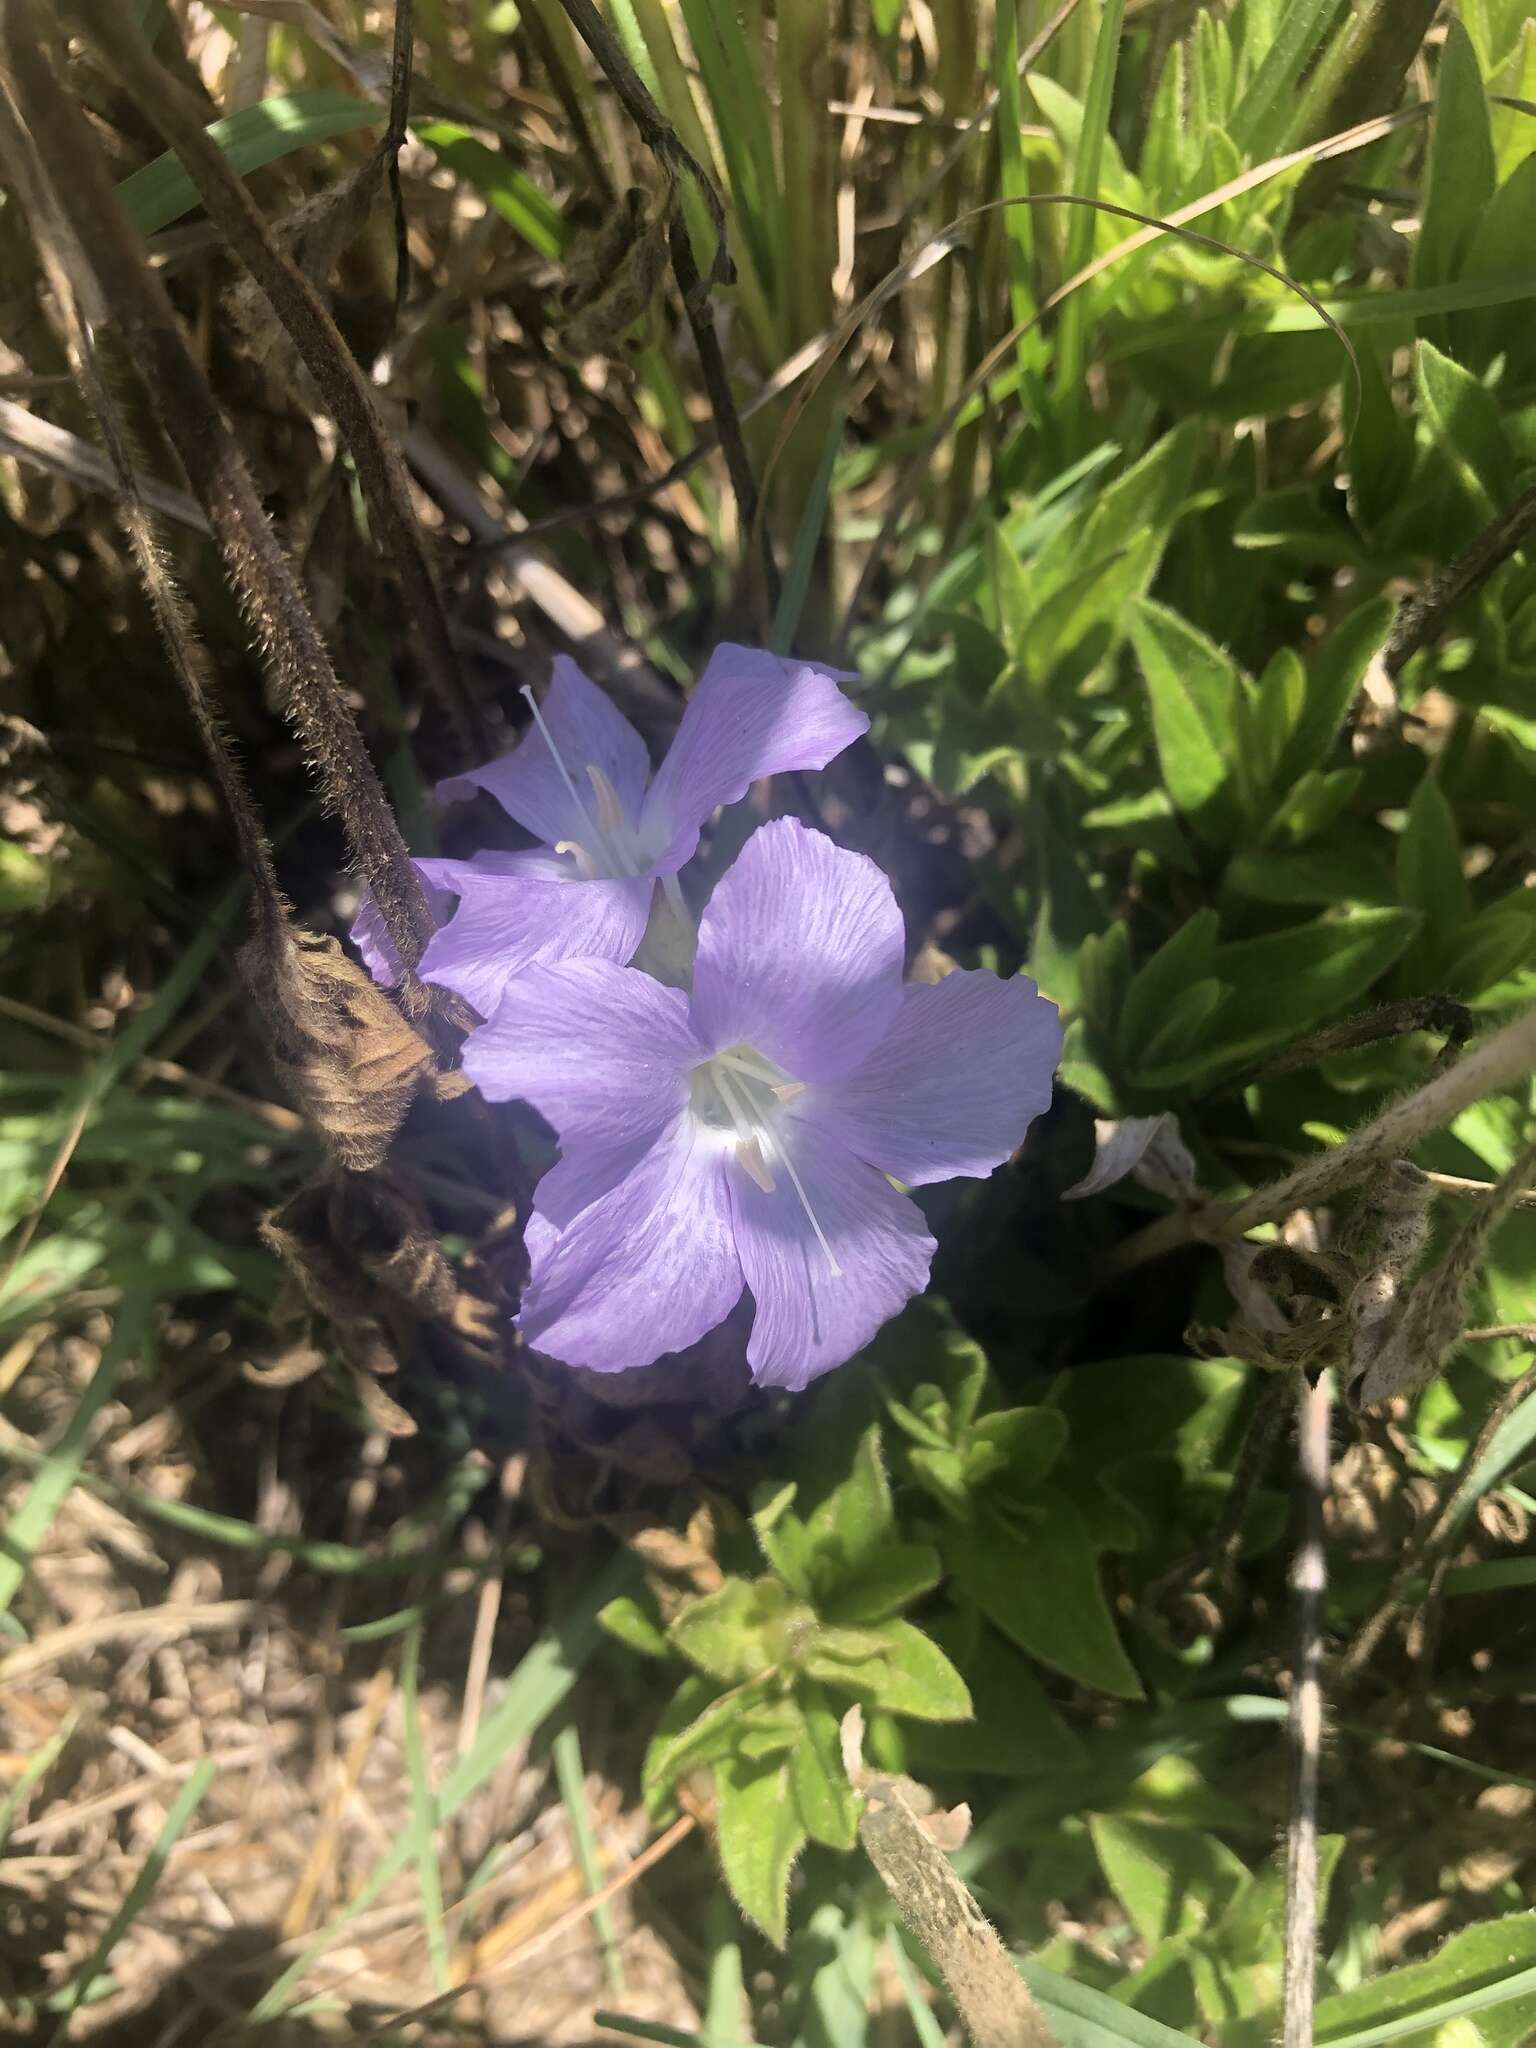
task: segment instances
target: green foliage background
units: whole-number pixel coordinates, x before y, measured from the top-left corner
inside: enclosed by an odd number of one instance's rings
[[[500,516],[530,521],[564,572],[671,678],[728,630],[855,664],[891,785],[933,847],[933,872],[906,890],[912,932],[958,960],[1033,974],[1069,1023],[1057,1108],[1015,1171],[927,1198],[942,1244],[935,1290],[830,1383],[787,1408],[757,1410],[646,1506],[691,1541],[713,1583],[615,1565],[612,1544],[536,1528],[523,1559],[546,1625],[493,1725],[381,1876],[419,1859],[507,1742],[564,1713],[578,1669],[645,1702],[634,1783],[655,1822],[707,1810],[740,1918],[714,1918],[696,1972],[705,2044],[938,2040],[921,1976],[862,1860],[838,1724],[858,1704],[871,1765],[912,1774],[975,1818],[956,1864],[1006,1934],[1064,2044],[1267,2041],[1280,1999],[1287,1459],[1277,1456],[1246,1506],[1236,1586],[1189,1608],[1168,1597],[1231,1498],[1256,1372],[1187,1338],[1231,1312],[1214,1251],[1114,1279],[1115,1248],[1169,1202],[1135,1181],[1063,1206],[1093,1156],[1093,1119],[1174,1113],[1207,1193],[1234,1194],[1340,1135],[1432,1070],[1440,1042],[1415,1032],[1248,1083],[1249,1071],[1322,1027],[1384,1000],[1453,996],[1487,1028],[1536,999],[1536,556],[1524,545],[1482,577],[1394,678],[1382,663],[1400,608],[1532,490],[1536,458],[1536,23],[1523,0],[1244,0],[1201,6],[1086,0],[1021,69],[1041,11],[950,0],[924,8],[611,0],[605,12],[637,73],[723,193],[735,281],[715,297],[787,595],[753,602],[753,544],[712,461],[618,524],[567,516],[690,456],[708,429],[697,364],[637,255],[590,275],[603,212],[631,177],[664,194],[556,4],[421,3],[417,175],[436,207],[475,193],[486,216],[470,290],[438,252],[436,316],[404,350],[414,407]],[[104,775],[56,785],[66,855],[3,850],[8,952],[46,1009],[73,1014],[44,914],[137,919],[155,992],[86,1068],[55,1058],[8,1012],[0,1223],[9,1234],[0,1342],[110,1298],[120,1335],[12,1517],[0,1588],[18,1634],[38,1620],[28,1561],[75,1483],[152,1522],[176,1516],[88,1463],[89,1426],[158,1303],[262,1323],[279,1291],[248,1220],[304,1169],[307,1139],[254,1126],[241,1100],[128,1085],[177,1030],[239,909],[239,890],[196,905],[136,795]],[[1479,1468],[1473,1499],[1498,1497],[1440,1583],[1438,1661],[1396,1637],[1340,1712],[1325,1787],[1319,2040],[1515,2048],[1536,2030],[1536,1938],[1524,1849],[1478,1867],[1483,1788],[1536,1796],[1530,1745],[1514,1725],[1530,1694],[1525,1410]],[[1413,1485],[1444,1483],[1530,1345],[1518,1337],[1468,1345],[1374,1436],[1391,1480],[1376,1503],[1345,1435],[1329,1615],[1337,1641],[1372,1606],[1413,1526]],[[270,97],[219,122],[224,147],[276,207],[329,176],[322,146],[368,133],[380,110],[302,23],[274,31]],[[376,1546],[349,1546],[319,1525],[288,1544],[305,1570],[392,1579],[451,1559],[484,1441],[526,1428],[516,1397],[424,1387],[414,1397],[438,1460],[424,1504]],[[374,742],[422,851],[430,769],[366,619],[343,620]],[[1506,1171],[1531,1127],[1529,1092],[1481,1103],[1420,1148],[1422,1166],[1486,1183]],[[1473,1315],[1488,1324],[1536,1324],[1536,1224],[1524,1214],[1497,1233]],[[404,1148],[458,1257],[488,1220],[430,1132]],[[127,174],[122,193],[147,237],[187,218],[194,195],[169,159]],[[182,1532],[234,1549],[268,1543],[212,1484]],[[417,1645],[434,1609],[413,1580],[360,1626]],[[526,433],[533,384],[590,407],[568,442]],[[912,2034],[875,2034],[867,2004],[880,1968],[904,1985]],[[860,87],[921,117],[843,137]],[[829,329],[809,379],[763,383]],[[675,195],[703,252],[708,218],[686,179]],[[506,318],[489,345],[475,322],[495,284]],[[301,1960],[255,2014],[280,2013]],[[677,1884],[714,1882],[702,1852]],[[78,1120],[65,1182],[48,1176]]]

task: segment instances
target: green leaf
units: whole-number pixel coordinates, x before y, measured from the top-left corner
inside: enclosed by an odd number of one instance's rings
[[[1282,751],[1275,778],[1277,788],[1292,784],[1306,772],[1323,768],[1356,698],[1369,663],[1383,645],[1396,609],[1390,600],[1381,599],[1359,607],[1334,628],[1307,661],[1304,704],[1293,733]]]
[[[384,122],[387,110],[374,102],[329,90],[318,89],[268,98],[210,124],[207,133],[217,143],[238,175],[244,176],[303,147]],[[201,203],[196,187],[173,153],[167,151],[121,182],[117,191],[134,226],[146,237],[170,225]]]
[[[804,1687],[799,1698],[803,1713],[801,1736],[790,1753],[790,1783],[799,1817],[810,1837],[835,1850],[851,1850],[856,1839],[859,1803],[843,1771],[838,1720],[818,1687]]]
[[[1497,403],[1484,385],[1469,371],[1435,349],[1428,340],[1420,340],[1416,353],[1415,376],[1421,410],[1479,520],[1490,522],[1512,493],[1512,477],[1507,438]]]
[[[783,1762],[763,1767],[728,1759],[716,1766],[717,1838],[722,1867],[732,1894],[746,1916],[779,1948],[784,1947],[787,1931],[788,1880],[808,1834],[789,1786],[789,1765]]]
[[[820,1602],[820,1612],[833,1624],[862,1624],[892,1616],[937,1585],[943,1573],[938,1552],[929,1545],[894,1542],[885,1545],[846,1577],[839,1580]]]
[[[1095,1813],[1089,1817],[1089,1831],[1104,1877],[1147,1946],[1200,1933],[1213,1921],[1248,1880],[1249,1872],[1240,1859],[1213,1837],[1188,1828]]]
[[[1321,773],[1313,770],[1302,775],[1278,807],[1264,835],[1267,843],[1296,846],[1324,831],[1338,819],[1359,792],[1365,778],[1362,769],[1342,768]]]
[[[539,186],[496,149],[491,147],[458,123],[434,120],[416,127],[417,138],[432,148],[442,163],[479,191],[493,209],[539,254],[552,261],[562,254],[569,236],[562,215]]]
[[[934,1641],[905,1620],[891,1619],[868,1632],[878,1640],[879,1656],[849,1672],[849,1688],[869,1696],[884,1711],[924,1720],[945,1722],[969,1719],[973,1711],[970,1693],[960,1673]]]
[[[778,1490],[769,1501],[755,1511],[752,1520],[759,1545],[767,1561],[793,1591],[803,1599],[810,1599],[813,1593],[815,1552],[813,1541],[805,1522],[792,1511],[797,1488],[791,1481]]]
[[[1235,804],[1231,759],[1234,742],[1234,701],[1241,678],[1231,659],[1179,615],[1143,598],[1129,612],[1128,628],[1149,692],[1154,734],[1164,784],[1173,802],[1202,836],[1223,844],[1234,822]]]
[[[1437,2032],[1459,2017],[1483,2013],[1477,2034],[1491,2048],[1522,2048],[1536,2019],[1536,1913],[1522,1911],[1466,1928],[1449,1938],[1431,1958],[1404,1965],[1348,1990],[1321,1999],[1316,2010],[1316,2038],[1322,2048],[1429,2048],[1448,2037]],[[1258,2048],[1273,2038],[1273,2021],[1262,2015],[1222,2034],[1226,2048]]]
[[[1449,24],[1437,74],[1424,198],[1412,277],[1413,285],[1428,289],[1459,278],[1461,262],[1485,208],[1494,196],[1496,174],[1488,103],[1472,43],[1463,25],[1453,18]]]
[[[1101,1586],[1096,1554],[1078,1509],[1069,1496],[1053,1485],[1042,1489],[1037,1503],[1043,1511],[1024,1536],[990,1511],[975,1528],[957,1525],[945,1534],[945,1558],[959,1587],[1011,1641],[1040,1661],[1085,1684],[1120,1698],[1141,1698],[1141,1683],[1122,1648]]]
[[[884,1465],[878,1424],[869,1426],[860,1439],[849,1475],[808,1517],[808,1532],[818,1560],[818,1579],[824,1584],[855,1569],[887,1543],[893,1534],[894,1519],[890,1488]]]
[[[1215,971],[1232,989],[1222,1010],[1220,1038],[1203,1053],[1142,1072],[1138,1079],[1148,1088],[1182,1087],[1204,1072],[1253,1059],[1260,1052],[1293,1039],[1363,997],[1405,951],[1420,925],[1417,912],[1391,909],[1364,909],[1343,917],[1328,918],[1265,937],[1226,944],[1216,949]]]
[[[1067,1439],[1067,1423],[1059,1411],[1043,1405],[995,1411],[982,1417],[965,1430],[964,1451],[967,1481],[972,1488],[998,1480],[1013,1502],[1025,1502],[1059,1458]]]
[[[599,1613],[597,1619],[600,1626],[617,1640],[647,1657],[666,1659],[670,1654],[669,1644],[652,1605],[633,1596],[624,1595],[610,1602]]]
[[[1127,992],[1115,1039],[1122,1058],[1131,1058],[1158,1035],[1176,1002],[1195,984],[1209,977],[1219,925],[1216,911],[1204,906],[1185,921],[1137,972]]]
[[[1403,906],[1419,911],[1424,923],[1408,959],[1420,979],[1434,980],[1446,945],[1461,933],[1473,914],[1470,890],[1463,873],[1461,851],[1453,815],[1434,772],[1424,774],[1409,805],[1397,848],[1398,889]]]
[[[1530,153],[1505,180],[1478,223],[1462,269],[1466,281],[1530,279],[1530,223],[1536,211],[1536,152]],[[1505,307],[1485,309],[1454,315],[1449,328],[1458,354],[1479,368],[1486,368],[1497,354],[1506,358],[1503,382],[1509,385],[1513,366],[1526,367],[1535,349],[1527,299]],[[1532,47],[1536,51],[1536,34],[1533,30]]]
[[[1211,1036],[1210,1027],[1230,991],[1228,985],[1212,977],[1189,983],[1166,1008],[1161,1024],[1140,1047],[1134,1048],[1128,1057],[1133,1064],[1160,1065],[1192,1052]]]
[[[730,1683],[759,1674],[777,1660],[765,1632],[770,1623],[780,1619],[787,1600],[779,1581],[763,1579],[752,1581],[733,1577],[714,1593],[692,1600],[676,1617],[667,1631],[670,1644],[704,1672]]]
[[[1529,901],[1529,891],[1521,890],[1488,906],[1470,918],[1463,929],[1449,938],[1440,951],[1443,986],[1450,993],[1470,999],[1481,995],[1532,963],[1536,952],[1536,905]]]
[[[1226,125],[1247,162],[1257,162],[1285,147],[1302,102],[1296,88],[1304,70],[1325,46],[1334,19],[1339,10],[1339,0],[1294,0],[1280,11],[1277,33],[1264,49],[1261,61]]]
[[[643,1760],[642,1784],[651,1806],[682,1774],[726,1756],[735,1745],[742,1716],[756,1695],[739,1687],[721,1695],[706,1679],[691,1676],[684,1680],[661,1716]]]

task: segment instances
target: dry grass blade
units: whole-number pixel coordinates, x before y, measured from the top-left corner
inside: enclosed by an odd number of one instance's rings
[[[12,1684],[54,1667],[84,1653],[122,1642],[171,1643],[186,1635],[237,1630],[258,1615],[260,1602],[245,1598],[211,1602],[179,1604],[114,1614],[57,1628],[37,1642],[20,1648],[0,1659],[0,1684]]]

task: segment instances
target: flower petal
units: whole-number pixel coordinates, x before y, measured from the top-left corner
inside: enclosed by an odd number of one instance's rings
[[[1032,1120],[1048,1108],[1063,1038],[1058,1013],[1026,976],[1005,981],[986,971],[954,971],[936,985],[906,987],[901,1012],[861,1067],[809,1095],[794,1106],[862,1159],[912,1186],[962,1175],[986,1176],[1016,1149]]]
[[[476,873],[503,872],[517,856],[488,852],[468,861],[423,857],[414,861],[433,920],[440,927],[449,919],[455,899],[462,893],[460,879],[468,870]],[[349,936],[374,980],[386,988],[398,985],[404,968],[371,889],[363,888]]]
[[[517,1322],[528,1345],[565,1363],[605,1372],[625,1371],[684,1349],[725,1319],[742,1294],[742,1273],[733,1242],[724,1154],[684,1116],[677,1119],[619,1186],[584,1209],[558,1234],[529,1229],[532,1269]]]
[[[882,1175],[812,1126],[797,1122],[790,1133],[794,1166],[808,1203],[842,1270],[835,1275],[781,1159],[774,1165],[775,1191],[767,1194],[743,1172],[731,1171],[730,1184],[737,1251],[756,1311],[747,1353],[755,1382],[798,1390],[860,1351],[882,1325],[926,1285],[935,1244],[915,1203],[893,1189]]]
[[[428,943],[419,969],[422,979],[454,989],[483,1016],[493,1015],[509,982],[534,964],[581,957],[618,962],[632,958],[644,934],[654,885],[647,879],[622,878],[615,880],[547,879],[549,856],[534,854],[502,857],[527,863],[513,873],[481,871],[461,876],[461,901],[453,919]]]
[[[588,766],[598,768],[615,790],[627,821],[637,820],[651,765],[643,740],[605,694],[566,656],[553,662],[551,685],[541,707],[542,717],[577,794],[574,799],[543,732],[535,722],[510,755],[439,782],[436,793],[441,801],[469,799],[478,788],[490,793],[509,815],[547,845],[592,841],[597,801],[587,777]]]
[[[795,1080],[812,1081],[850,1072],[872,1051],[902,1007],[903,921],[887,879],[875,863],[786,817],[757,830],[717,886],[701,918],[693,1000],[694,1023],[711,1051],[746,1043],[775,1061]]]
[[[533,966],[508,984],[492,1019],[469,1035],[463,1053],[464,1070],[489,1101],[526,1100],[551,1125],[561,1145],[562,1159],[539,1183],[537,1209],[559,1228],[633,1171],[688,1104],[688,1071],[702,1056],[688,1024],[686,997],[638,972],[595,959]]]
[[[656,850],[655,873],[675,872],[694,854],[701,827],[717,807],[738,801],[756,779],[795,768],[820,768],[869,729],[869,719],[838,690],[837,682],[851,679],[849,673],[729,643],[716,648],[697,684],[669,750],[646,797],[640,825],[641,843]]]

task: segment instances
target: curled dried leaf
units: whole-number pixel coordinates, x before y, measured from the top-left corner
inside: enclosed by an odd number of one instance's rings
[[[349,958],[334,938],[287,922],[267,925],[240,951],[241,974],[268,1027],[276,1068],[289,1094],[319,1129],[337,1163],[355,1173],[377,1166],[383,1159],[417,1089],[434,1064],[428,1046],[360,966]]]
[[[454,1356],[483,1368],[499,1363],[499,1318],[493,1304],[471,1293],[446,1259],[424,1212],[408,1191],[385,1174],[375,1173],[309,1183],[264,1219],[260,1234],[286,1265],[310,1314],[327,1326],[336,1352],[359,1380],[369,1417],[393,1434],[403,1434],[404,1411],[378,1395],[376,1380],[394,1374],[426,1333]],[[289,1384],[279,1370],[262,1376],[267,1385]]]

